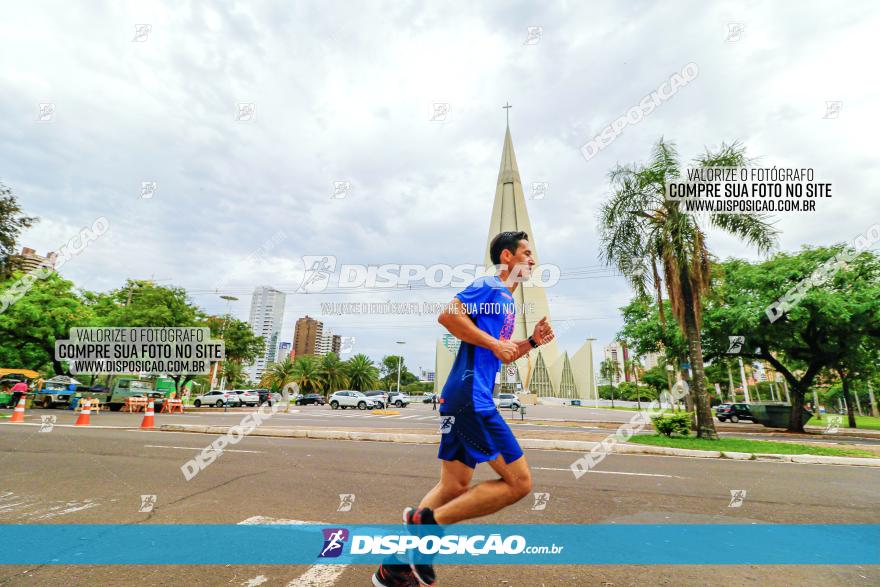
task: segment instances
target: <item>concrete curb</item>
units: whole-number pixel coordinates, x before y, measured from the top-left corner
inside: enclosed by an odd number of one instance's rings
[[[612,447],[611,453],[669,456],[697,458],[715,458],[808,464],[845,465],[880,467],[880,459],[868,458],[806,455],[759,454],[727,451],[709,451],[620,443],[616,443]],[[439,444],[439,436],[435,434],[418,434],[357,431],[342,431],[322,429],[301,429],[257,428],[249,434],[255,436],[360,441],[387,442],[435,445]],[[563,440],[520,439],[520,446],[525,449],[554,450],[591,452],[600,442]],[[221,434],[227,434],[233,426],[215,426],[180,424],[164,424],[159,427],[158,431]]]

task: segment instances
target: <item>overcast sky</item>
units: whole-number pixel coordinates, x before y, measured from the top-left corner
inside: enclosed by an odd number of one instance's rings
[[[568,270],[590,268],[549,291],[551,316],[560,331],[560,348],[574,352],[588,335],[606,345],[622,325],[618,309],[631,297],[623,279],[599,268],[596,212],[609,192],[607,173],[616,163],[644,161],[660,135],[676,143],[685,163],[708,147],[740,139],[765,166],[813,167],[818,179],[833,182],[833,199],[819,202],[816,214],[779,215],[782,250],[850,240],[879,220],[877,136],[880,13],[873,2],[507,2],[327,2],[289,3],[28,2],[6,5],[0,27],[0,178],[39,221],[20,241],[45,255],[103,215],[112,230],[60,270],[85,290],[112,290],[130,277],[183,286],[206,312],[223,312],[222,292],[239,296],[231,311],[246,320],[254,285],[270,285],[288,292],[282,340],[290,340],[296,318],[309,313],[340,334],[356,336],[355,350],[376,358],[397,351],[401,339],[410,369],[433,368],[435,339],[443,332],[431,316],[321,317],[321,301],[446,301],[456,290],[365,292],[343,295],[294,293],[303,276],[302,255],[333,255],[339,264],[482,262],[502,147],[506,101],[511,101],[510,125],[526,195],[533,182],[547,182],[546,196],[527,201],[540,261]],[[688,63],[698,64],[699,76],[590,160],[578,149]],[[713,234],[708,245],[719,258],[757,256],[731,238]],[[351,182],[344,198],[333,198],[336,182]],[[240,104],[254,104],[254,116],[240,121]],[[141,198],[143,182],[156,182],[152,198]],[[435,113],[434,103],[449,104],[445,120]],[[827,101],[841,103],[829,114]]]

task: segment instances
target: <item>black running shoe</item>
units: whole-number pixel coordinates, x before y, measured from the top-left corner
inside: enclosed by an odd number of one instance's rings
[[[408,508],[403,511],[403,519],[408,529],[412,534],[417,536],[434,535],[442,535],[441,527],[437,525],[433,517],[433,512],[428,508]],[[432,564],[417,564],[412,561],[410,565],[413,574],[420,584],[427,587],[431,587],[435,585],[436,575]]]
[[[374,587],[418,587],[420,582],[415,578],[409,565],[405,564],[390,564],[384,561],[379,567],[372,577],[372,583]]]

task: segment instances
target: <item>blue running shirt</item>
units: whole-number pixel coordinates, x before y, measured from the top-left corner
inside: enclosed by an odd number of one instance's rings
[[[472,409],[478,412],[488,412],[496,409],[493,399],[495,376],[502,362],[488,349],[462,341],[456,358],[441,394],[444,412],[455,409]],[[515,321],[515,304],[511,293],[497,275],[477,278],[471,285],[456,295],[463,305],[464,309],[479,329],[500,340],[509,340],[513,332]]]

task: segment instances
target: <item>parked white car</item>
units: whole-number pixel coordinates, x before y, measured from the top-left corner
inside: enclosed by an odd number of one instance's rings
[[[194,407],[201,407],[202,405],[219,407],[234,406],[241,406],[241,401],[239,395],[231,391],[221,390],[213,390],[196,397],[193,402]]]
[[[495,406],[499,408],[508,408],[514,410],[518,410],[521,404],[515,394],[509,393],[500,393],[494,399]]]
[[[259,396],[258,392],[252,390],[248,390],[236,389],[231,392],[239,395],[240,403],[243,405],[255,406],[259,405]]]
[[[399,408],[408,406],[407,405],[413,401],[406,393],[402,392],[390,392],[388,400],[388,405],[391,406],[392,405]]]
[[[337,391],[331,395],[329,403],[332,409],[344,408],[357,408],[363,410],[376,407],[376,403],[361,392],[357,391]]]

